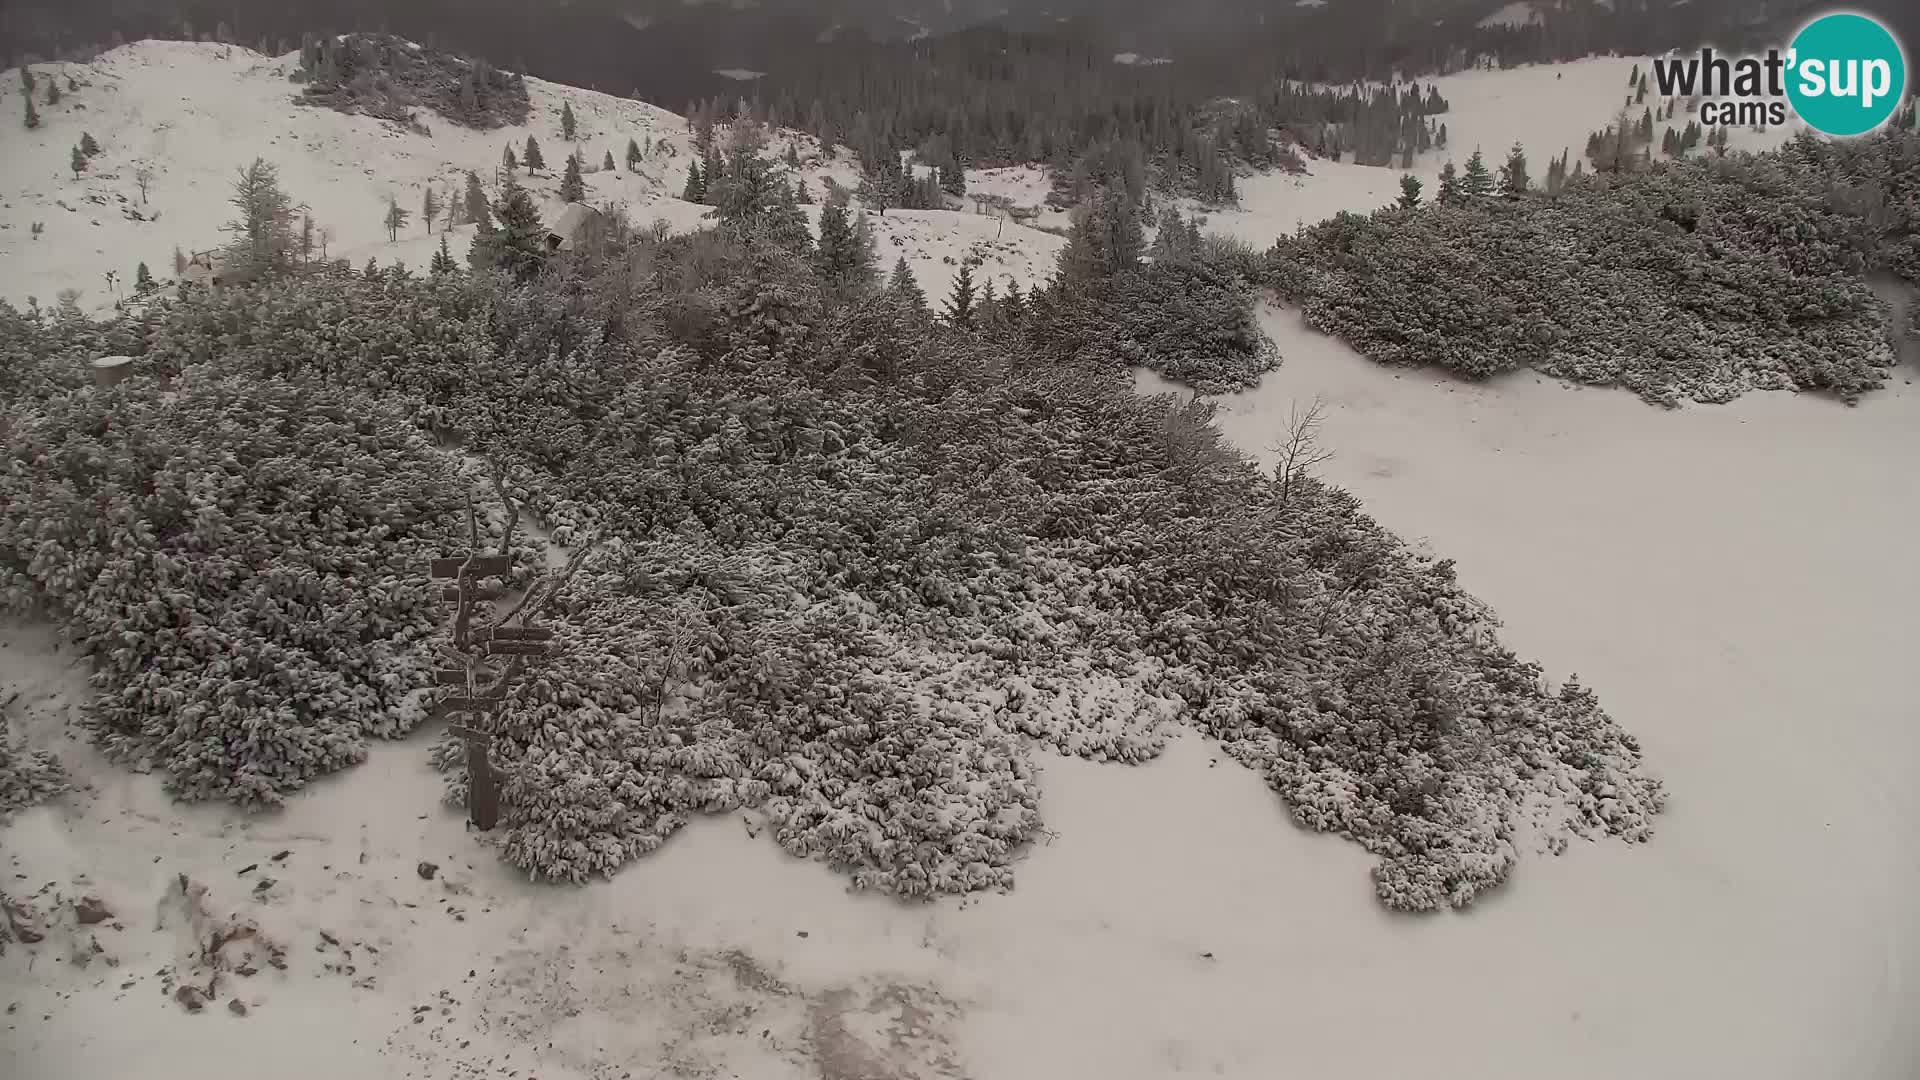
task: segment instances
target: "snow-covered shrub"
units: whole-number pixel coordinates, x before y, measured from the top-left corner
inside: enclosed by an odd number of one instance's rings
[[[1175,263],[1154,264],[1075,287],[1057,286],[1034,293],[1030,314],[1021,327],[1027,347],[1042,356],[1080,363],[1145,367],[1207,393],[1232,392],[1250,387],[1279,363],[1275,350],[1258,326],[1251,289],[1233,267],[1233,259],[1209,257]]]
[[[1340,216],[1277,243],[1269,254],[1270,284],[1301,305],[1306,322],[1384,363],[1439,366],[1480,378],[1525,367],[1583,383],[1623,386],[1654,402],[1725,401],[1751,389],[1822,390],[1851,401],[1879,386],[1895,360],[1883,337],[1884,311],[1861,276],[1870,268],[1900,268],[1920,223],[1920,135],[1883,135],[1839,151],[1817,140],[1798,140],[1777,153],[1681,161],[1621,177],[1595,177],[1570,184],[1555,197],[1428,204],[1413,212]]]
[[[1380,856],[1375,889],[1395,908],[1464,904],[1507,874],[1522,827],[1643,838],[1662,797],[1632,742],[1579,687],[1553,692],[1495,641],[1491,615],[1456,587],[1449,566],[1415,557],[1337,490],[1298,481],[1286,498],[1223,441],[1204,407],[1133,395],[1125,363],[1232,378],[1261,346],[1234,276],[1205,264],[1092,289],[1044,290],[1021,321],[976,334],[937,328],[875,297],[842,301],[819,289],[806,263],[732,237],[645,240],[645,248],[570,262],[527,287],[484,281],[362,281],[332,274],[156,304],[140,325],[0,318],[0,359],[36,390],[7,416],[10,455],[0,495],[36,508],[0,538],[10,589],[64,611],[103,661],[99,729],[109,746],[162,759],[183,791],[265,800],[361,753],[365,735],[405,729],[422,713],[424,646],[439,639],[420,564],[458,539],[456,459],[401,427],[402,415],[506,465],[509,491],[562,543],[597,538],[597,559],[554,602],[555,655],[532,663],[493,722],[505,858],[539,878],[581,881],[647,853],[694,813],[758,807],[783,848],[843,868],[856,884],[916,897],[1010,884],[1018,846],[1040,827],[1033,747],[1131,763],[1153,757],[1173,723],[1197,726],[1265,776],[1306,825],[1347,835]],[[132,335],[138,371],[177,376],[180,399],[164,404],[140,378],[109,391],[76,391],[53,376],[103,334]],[[454,800],[466,793],[465,753],[450,736],[433,751]],[[210,662],[227,664],[225,682],[199,695]]]
[[[4,823],[13,813],[66,791],[70,785],[66,771],[57,758],[48,751],[17,744],[0,728],[0,823]]]
[[[711,371],[692,353],[666,353],[599,407],[571,451],[516,474],[534,506],[565,506],[623,541],[561,604],[562,651],[502,714],[494,746],[505,774],[506,858],[540,876],[577,881],[651,850],[693,813],[761,805],[785,848],[847,867],[857,882],[913,896],[1007,883],[1012,849],[1039,824],[1021,736],[1092,757],[1138,762],[1159,751],[1161,721],[1186,718],[1269,778],[1306,825],[1348,835],[1383,857],[1377,887],[1386,903],[1409,910],[1465,902],[1506,876],[1527,799],[1546,805],[1544,827],[1643,838],[1662,797],[1631,740],[1581,692],[1553,693],[1492,639],[1492,618],[1454,585],[1450,568],[1416,559],[1339,492],[1309,484],[1280,507],[1271,482],[1240,462],[1202,421],[1185,448],[1169,448],[1168,403],[1137,400],[1107,366],[1018,365],[995,381],[933,378],[929,364],[978,365],[987,359],[947,349],[901,365],[931,397],[888,388],[822,391],[759,368]],[[464,756],[451,740],[439,751],[455,800],[464,796]]]
[[[179,796],[271,804],[316,776],[362,760],[366,737],[403,735],[424,717],[419,698],[431,666],[420,646],[441,615],[423,569],[460,535],[462,502],[451,469],[388,408],[372,400],[268,380],[194,379],[169,400],[144,381],[48,397],[8,417],[0,479],[0,596],[10,607],[41,606],[64,618],[67,632],[97,663],[89,722],[108,753],[158,764]]]

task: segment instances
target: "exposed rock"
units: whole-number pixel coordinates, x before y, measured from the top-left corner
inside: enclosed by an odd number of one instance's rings
[[[98,897],[88,896],[76,902],[74,908],[77,922],[81,925],[94,925],[111,918],[113,914]]]

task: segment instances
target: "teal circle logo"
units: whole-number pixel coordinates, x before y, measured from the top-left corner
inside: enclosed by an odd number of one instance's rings
[[[1790,44],[1787,95],[1796,113],[1812,128],[1831,136],[1854,136],[1873,131],[1887,121],[1905,97],[1907,72],[1903,48],[1891,32],[1874,18],[1854,13],[1837,13],[1819,17],[1802,28]]]

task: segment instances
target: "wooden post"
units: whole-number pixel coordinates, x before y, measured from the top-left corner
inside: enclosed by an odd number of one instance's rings
[[[454,691],[433,706],[430,716],[465,715],[467,723],[450,723],[449,730],[465,740],[469,787],[469,822],[482,831],[492,830],[499,822],[500,782],[490,758],[491,732],[486,718],[498,710],[507,696],[508,686],[525,662],[519,657],[545,655],[553,632],[546,628],[486,626],[468,629],[475,604],[500,598],[500,590],[476,586],[476,578],[507,575],[511,568],[510,555],[476,555],[435,558],[430,565],[431,579],[453,579],[455,584],[442,590],[442,597],[456,604],[453,647],[468,656],[467,667],[441,669],[435,673],[435,682]],[[504,672],[484,668],[479,660],[492,655],[514,655]]]
[[[499,814],[499,791],[498,778],[489,759],[491,736],[474,728],[453,724],[450,729],[466,740],[469,781],[469,821],[481,831],[489,831],[497,825]]]
[[[470,821],[481,831],[489,831],[497,825],[499,813],[499,798],[498,779],[489,760],[489,738],[469,738],[467,744],[470,793],[469,798]]]

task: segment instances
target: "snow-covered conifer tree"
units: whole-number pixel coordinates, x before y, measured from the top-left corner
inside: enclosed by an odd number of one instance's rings
[[[927,311],[927,301],[903,255],[897,259],[888,284],[888,293],[910,310],[923,314]]]
[[[1499,190],[1502,195],[1509,197],[1517,197],[1529,191],[1531,184],[1526,156],[1522,145],[1516,142],[1512,147],[1505,163],[1501,169]]]
[[[464,195],[465,211],[466,218],[482,231],[488,231],[492,228],[491,215],[487,200],[476,172],[468,170]]]
[[[1399,209],[1406,210],[1414,209],[1420,204],[1422,193],[1422,184],[1418,177],[1410,173],[1403,173],[1400,179],[1400,185],[1401,193],[1396,204]]]
[[[224,228],[233,236],[222,258],[229,274],[242,279],[284,272],[294,267],[299,248],[295,220],[306,208],[295,205],[278,184],[277,168],[257,157],[250,166],[241,169],[229,201],[238,213]]]
[[[946,303],[945,315],[949,324],[962,329],[972,329],[974,322],[976,291],[972,271],[972,261],[968,259],[961,262],[959,270],[954,279],[952,290]]]
[[[1479,198],[1491,195],[1495,187],[1494,179],[1486,166],[1480,150],[1477,147],[1469,158],[1463,175],[1460,182],[1462,194],[1470,198]]]

